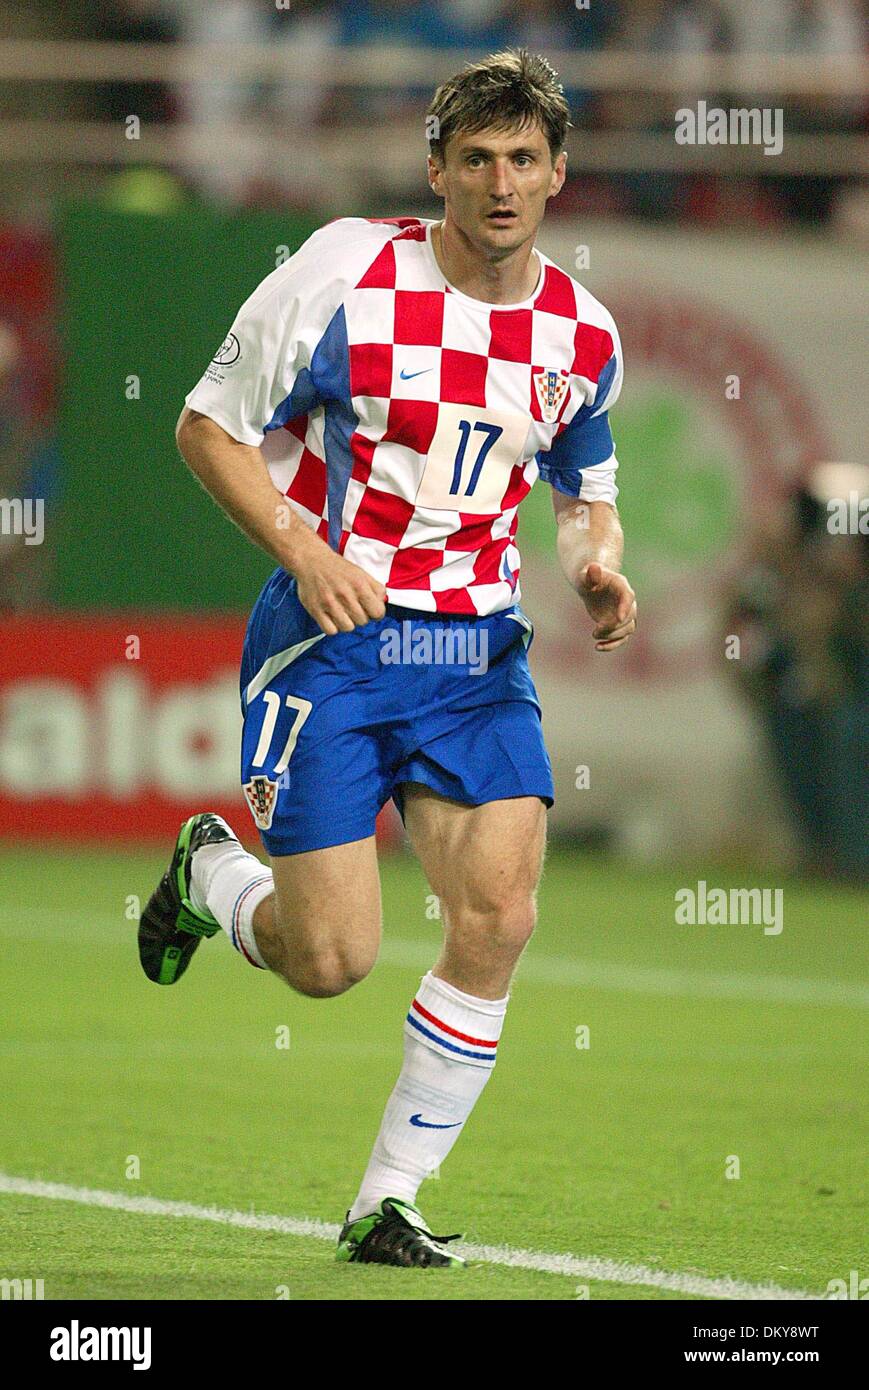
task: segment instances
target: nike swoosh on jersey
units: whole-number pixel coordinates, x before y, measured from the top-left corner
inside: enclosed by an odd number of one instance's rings
[[[462,1122],[458,1122],[454,1124],[440,1124],[425,1122],[422,1118],[420,1111],[410,1117],[410,1124],[417,1127],[436,1129],[444,1129],[456,1127],[460,1127]]]
[[[422,369],[418,371],[407,373],[403,368],[400,372],[400,380],[407,380],[430,371],[434,369],[428,368],[430,369]]]

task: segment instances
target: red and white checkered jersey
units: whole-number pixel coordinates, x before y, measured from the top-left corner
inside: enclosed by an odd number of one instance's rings
[[[385,585],[390,602],[423,611],[487,615],[519,600],[518,506],[539,476],[569,496],[614,502],[616,461],[607,413],[622,387],[622,353],[613,317],[580,284],[537,251],[540,274],[533,296],[519,304],[495,305],[470,298],[445,281],[431,246],[432,220],[340,218],[317,231],[251,294],[201,381],[186,398],[189,407],[212,418],[237,441],[262,448],[274,482],[300,514],[330,545]]]

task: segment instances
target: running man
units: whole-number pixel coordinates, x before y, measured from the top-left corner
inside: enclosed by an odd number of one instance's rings
[[[179,980],[201,940],[223,930],[248,964],[277,974],[305,996],[334,997],[366,977],[377,957],[382,926],[375,834],[376,813],[393,797],[442,913],[445,939],[438,960],[422,980],[404,1021],[404,1060],[337,1249],[339,1260],[454,1268],[463,1260],[430,1230],[415,1204],[420,1183],[451,1151],[494,1067],[514,969],[532,930],[553,781],[527,656],[533,628],[519,605],[518,507],[539,476],[553,488],[559,561],[592,619],[591,637],[598,652],[619,648],[637,628],[635,595],[620,571],[622,541],[608,412],[622,388],[621,348],[611,315],[584,288],[533,247],[548,202],[564,185],[568,112],[559,79],[544,58],[513,49],[476,63],[438,88],[428,113],[430,187],[444,203],[444,220],[339,218],[318,231],[252,293],[182,412],[176,435],[185,462],[230,518],[277,563],[249,618],[241,672],[243,789],[269,859],[266,868],[212,812],[196,814],[182,827],[169,869],[142,914],[138,938],[144,972],[161,985]]]

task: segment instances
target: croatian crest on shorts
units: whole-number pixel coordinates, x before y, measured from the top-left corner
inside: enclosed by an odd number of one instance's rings
[[[569,372],[550,369],[545,369],[533,375],[543,420],[548,423],[555,422],[566,393],[569,382]]]
[[[262,775],[252,777],[250,781],[244,784],[242,788],[256,824],[261,829],[265,830],[271,827],[275,806],[278,783]]]

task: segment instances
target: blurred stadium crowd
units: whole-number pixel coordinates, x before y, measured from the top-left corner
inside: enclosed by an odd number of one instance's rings
[[[420,116],[431,89],[393,76],[388,83],[334,83],[335,62],[363,46],[415,52],[463,49],[474,55],[509,45],[524,45],[547,53],[660,59],[660,74],[674,58],[708,55],[733,59],[779,55],[814,60],[860,55],[866,47],[865,14],[858,0],[614,0],[316,0],[105,0],[71,0],[61,7],[14,4],[0,4],[8,36],[175,46],[218,43],[248,47],[259,45],[302,62],[305,77],[228,81],[210,73],[208,81],[65,83],[51,91],[36,83],[28,94],[33,109],[85,120],[123,121],[131,112],[162,127],[183,124],[195,149],[249,121],[279,131],[286,143],[286,167],[278,168],[270,146],[259,163],[253,155],[242,167],[188,162],[184,172],[190,185],[230,203],[262,205],[263,199],[322,206],[329,198],[304,169],[304,156],[292,142],[322,130],[333,136],[388,124],[397,142],[404,120],[414,123],[418,160]],[[781,170],[772,159],[749,180],[681,175],[621,167],[599,172],[583,167],[583,207],[609,215],[675,216],[707,222],[736,217],[766,223],[790,216],[814,222],[828,218],[847,177]],[[673,109],[702,96],[710,106],[781,105],[781,99],[763,91],[631,90],[630,83],[583,89],[566,82],[577,132],[673,134]],[[865,126],[866,96],[825,92],[822,83],[814,93],[786,96],[786,123],[789,134],[855,133]],[[571,211],[571,200],[564,198],[559,210]]]
[[[804,862],[821,872],[833,872],[864,883],[869,864],[869,756],[869,535],[856,529],[847,535],[829,530],[830,503],[838,497],[866,497],[869,492],[869,465],[818,464],[792,493],[782,508],[759,525],[743,547],[743,562],[725,603],[725,630],[738,635],[742,644],[741,661],[729,663],[736,682],[755,714],[768,746],[796,830]]]

